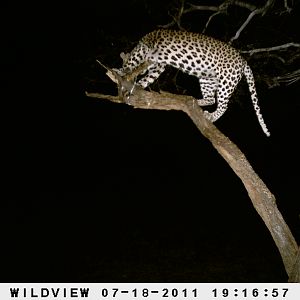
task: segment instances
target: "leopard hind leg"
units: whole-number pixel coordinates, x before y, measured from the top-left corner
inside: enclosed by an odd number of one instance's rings
[[[218,80],[216,76],[211,72],[210,72],[205,76],[201,77],[199,80],[200,87],[203,98],[204,99],[198,99],[197,101],[199,106],[207,106],[215,104],[216,100],[216,94],[218,86]]]

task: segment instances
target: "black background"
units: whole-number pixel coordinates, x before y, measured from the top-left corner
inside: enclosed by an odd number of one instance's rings
[[[25,282],[210,282],[286,282],[287,278],[280,256],[272,239],[264,224],[254,209],[241,182],[208,142],[197,130],[187,116],[179,112],[135,110],[128,106],[86,98],[84,90],[115,94],[116,90],[101,68],[95,62],[96,57],[111,67],[120,67],[119,52],[131,50],[138,39],[148,32],[169,21],[170,2],[166,1],[130,1],[84,1],[69,6],[47,2],[33,5],[12,3],[3,10],[1,68],[3,129],[4,167],[3,228],[2,281]],[[240,147],[254,168],[274,194],[279,208],[299,244],[299,147],[298,143],[299,83],[290,86],[268,89],[262,81],[257,81],[257,87],[264,118],[272,134],[270,138],[265,137],[256,119],[245,83],[241,83],[227,112],[216,125]],[[291,14],[272,19],[257,18],[234,45],[245,50],[247,45],[265,47],[292,41],[299,42],[295,28],[300,4],[295,0],[295,9]],[[207,33],[224,40],[229,40],[243,20],[240,11],[233,10],[230,16],[222,16],[208,29]],[[274,62],[260,56],[257,61],[251,57],[249,63],[257,77],[281,70]],[[200,13],[186,18],[187,29],[201,31],[210,13]],[[199,88],[191,78],[179,75],[178,84],[188,94],[199,96]],[[166,75],[157,86],[176,92]]]

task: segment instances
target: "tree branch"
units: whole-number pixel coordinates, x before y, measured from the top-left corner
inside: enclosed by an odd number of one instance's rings
[[[255,54],[266,52],[273,52],[272,54],[268,53],[268,58],[274,58],[281,61],[281,63],[288,65],[292,64],[292,62],[300,57],[299,49],[291,56],[290,54],[289,57],[290,59],[286,60],[278,54],[273,51],[280,51],[287,50],[292,47],[300,49],[300,43],[290,42],[284,44],[270,47],[251,49],[253,50],[244,50],[239,53],[249,54],[251,56]],[[266,82],[269,88],[274,88],[272,87],[278,86],[282,84],[289,85],[294,83],[300,80],[300,69],[296,69],[296,70],[289,72],[285,74],[269,78],[265,77],[264,81]]]
[[[180,6],[177,10],[176,16],[172,16],[173,20],[169,23],[160,27],[166,28],[177,24],[180,29],[182,29],[181,23],[181,19],[183,15],[191,12],[198,11],[210,11],[214,12],[209,18],[205,25],[205,26],[202,32],[204,33],[212,19],[216,16],[220,14],[224,14],[228,12],[228,7],[233,6],[237,6],[251,11],[251,12],[245,21],[236,33],[234,37],[230,40],[230,44],[234,40],[238,38],[240,34],[248,24],[253,17],[257,14],[262,14],[263,16],[272,4],[273,4],[274,0],[267,0],[266,4],[263,7],[259,8],[251,4],[244,1],[238,0],[224,0],[221,4],[217,6],[209,5],[196,5],[191,3],[187,3],[188,7],[184,8],[185,4],[185,0],[181,0]]]
[[[216,126],[206,119],[203,111],[199,106],[194,98],[190,96],[172,94],[164,92],[160,93],[156,92],[149,92],[139,88],[135,89],[133,94],[129,94],[124,91],[131,83],[116,75],[115,71],[109,70],[115,75],[119,90],[119,96],[106,95],[95,93],[85,93],[89,97],[103,99],[118,103],[126,103],[136,108],[147,109],[174,110],[180,110],[186,113],[192,120],[202,134],[209,139],[213,146],[233,170],[243,183],[246,189],[254,207],[263,220],[271,234],[280,253],[287,273],[292,281],[297,277],[293,274],[299,274],[295,270],[299,264],[298,251],[298,246],[289,228],[283,218],[277,207],[275,197],[255,172],[244,155],[238,147],[216,128]]]
[[[235,40],[238,39],[241,33],[245,28],[251,20],[255,15],[260,14],[264,15],[272,4],[273,4],[274,0],[268,0],[264,6],[260,8],[254,10],[250,13],[245,21],[238,30],[235,35],[235,36],[230,39],[230,43],[231,43]]]
[[[229,5],[232,1],[233,0],[225,1],[218,6],[210,6],[200,5],[196,5],[189,3],[189,8],[185,9],[183,12],[183,13],[187,13],[192,12],[197,10],[206,11],[212,11],[214,12],[209,18],[205,25],[204,30],[203,28],[202,33],[206,33],[205,32],[212,19],[219,14],[226,13]]]
[[[300,48],[300,43],[299,43],[289,42],[291,43],[286,43],[281,45],[269,47],[261,48],[254,49],[245,51],[239,51],[242,53],[249,53],[251,57],[254,53],[266,52],[282,50],[286,49],[290,47],[295,47]]]
[[[299,80],[300,80],[300,69],[294,71],[281,76],[274,77],[273,80],[279,84],[280,83],[285,83],[287,85],[293,84],[294,83]]]

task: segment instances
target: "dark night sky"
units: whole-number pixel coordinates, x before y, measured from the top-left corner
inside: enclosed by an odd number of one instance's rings
[[[229,167],[183,113],[174,112],[134,110],[130,107],[86,98],[83,92],[88,89],[101,92],[116,93],[114,86],[95,63],[96,57],[114,68],[120,64],[119,53],[132,47],[139,37],[167,22],[168,1],[126,1],[84,1],[76,6],[69,7],[41,4],[36,13],[28,4],[7,7],[7,19],[2,19],[4,31],[2,35],[4,53],[1,57],[1,78],[4,87],[2,101],[8,150],[4,160],[8,163],[7,175],[9,192],[3,200],[7,209],[3,212],[10,219],[5,224],[5,269],[3,281],[128,282],[285,282],[287,278],[278,252],[266,228],[254,209],[242,184]],[[298,182],[299,154],[298,136],[299,84],[269,89],[261,82],[257,83],[264,119],[273,135],[267,139],[258,125],[245,84],[241,84],[229,109],[216,125],[237,144],[276,197],[279,208],[299,243],[300,239]],[[281,29],[279,37],[297,40],[292,30],[294,14],[272,25],[258,19],[235,46],[242,48],[246,45],[272,46],[271,32]],[[231,29],[229,19],[220,19],[227,25],[218,30],[218,22],[209,33],[220,38]],[[182,76],[179,81],[191,94],[198,93],[192,79]],[[195,22],[188,25],[191,29],[200,31],[207,19],[208,14],[202,14],[201,25]],[[261,69],[251,57],[254,71]],[[259,28],[262,35],[254,34]],[[246,35],[251,39],[247,44]]]

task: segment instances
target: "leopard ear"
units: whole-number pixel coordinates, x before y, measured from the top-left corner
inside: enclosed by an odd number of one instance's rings
[[[120,54],[121,59],[122,57],[123,62],[127,61],[129,57],[130,53],[126,53],[122,52]]]

